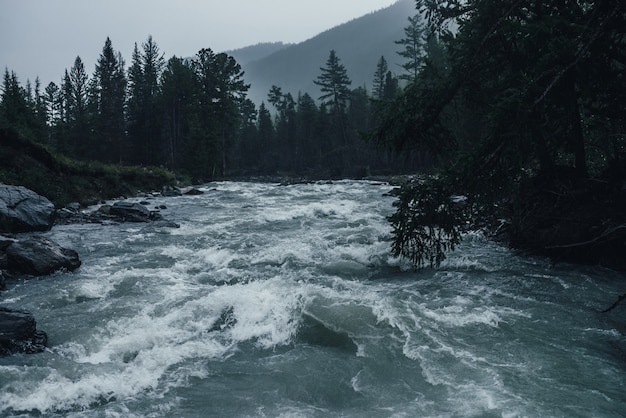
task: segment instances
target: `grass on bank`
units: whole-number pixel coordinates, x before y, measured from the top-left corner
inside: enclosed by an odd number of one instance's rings
[[[53,154],[43,146],[27,139],[10,129],[1,129],[0,134],[0,183],[24,186],[49,199],[58,207],[62,207],[71,202],[78,202],[82,205],[89,205],[105,199],[134,195],[141,191],[161,190],[166,186],[172,186],[176,184],[175,174],[163,168],[111,165],[95,162],[86,162],[73,160],[66,157]]]

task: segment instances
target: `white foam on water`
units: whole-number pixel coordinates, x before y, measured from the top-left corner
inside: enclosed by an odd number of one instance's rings
[[[76,275],[64,276],[66,285],[39,286],[54,291],[56,300],[32,302],[43,312],[39,317],[63,331],[46,353],[46,366],[38,365],[36,356],[29,365],[0,366],[0,414],[24,411],[44,414],[55,412],[70,416],[175,416],[177,402],[203,403],[190,385],[212,388],[200,397],[240,402],[260,416],[356,416],[366,411],[372,416],[537,416],[564,411],[547,407],[540,388],[531,387],[538,378],[554,386],[553,392],[587,394],[605,408],[621,403],[624,397],[601,386],[592,394],[574,383],[558,381],[561,372],[553,361],[594,369],[600,363],[602,379],[619,383],[619,368],[608,355],[602,364],[593,359],[595,346],[568,351],[567,342],[558,343],[534,327],[546,326],[568,310],[545,295],[554,289],[566,293],[579,287],[575,279],[524,262],[479,234],[465,234],[462,246],[444,262],[442,269],[414,272],[408,261],[389,255],[390,228],[383,216],[391,212],[391,198],[380,199],[381,190],[356,181],[283,187],[257,184],[215,183],[206,187],[206,196],[162,199],[181,227],[161,234],[136,225],[110,226],[105,231],[66,226],[61,235],[68,242],[79,242],[87,261]],[[342,383],[356,392],[367,409],[316,403],[326,388],[307,387],[309,400],[275,399],[271,388],[246,387],[249,378],[256,386],[265,379],[293,378],[294,359],[311,364],[336,364],[349,370]],[[357,352],[301,341],[297,336],[304,317],[355,342]],[[619,341],[623,334],[586,312],[576,330],[576,344],[588,340]],[[79,320],[67,331],[57,316],[68,313]],[[22,286],[11,293],[11,303],[23,303]],[[532,285],[536,283],[546,285],[538,299]],[[263,368],[267,355],[272,357],[271,368]],[[297,376],[314,381],[321,376]]]
[[[180,368],[174,382],[167,383],[167,376],[171,367],[189,359],[204,358],[209,359],[226,358],[234,353],[240,343],[249,342],[263,350],[290,343],[297,330],[301,297],[288,286],[284,286],[282,278],[269,281],[218,287],[200,297],[175,306],[175,299],[162,302],[172,305],[165,309],[155,306],[145,306],[135,315],[111,320],[97,332],[88,347],[74,342],[67,343],[53,349],[57,354],[95,370],[75,378],[67,377],[54,370],[42,381],[30,388],[24,388],[17,392],[0,395],[0,400],[6,408],[29,411],[49,411],[88,407],[95,402],[132,397],[146,391],[165,390],[162,386],[178,385],[183,373]],[[214,329],[215,322],[229,309],[233,320],[222,329]],[[200,377],[206,374],[195,369],[188,372]]]
[[[228,339],[236,343],[249,341],[261,348],[266,349],[290,343],[297,330],[298,324],[296,320],[301,309],[302,299],[301,290],[285,284],[283,279],[278,277],[273,279],[262,281],[254,281],[244,284],[218,287],[210,296],[219,300],[223,307],[232,309],[232,314],[235,321],[233,325],[225,330]]]
[[[491,327],[497,327],[502,320],[500,316],[490,308],[454,305],[446,306],[441,308],[433,309],[428,308],[425,304],[421,304],[420,310],[424,317],[431,319],[437,322],[448,326],[461,327],[474,324],[482,324]]]

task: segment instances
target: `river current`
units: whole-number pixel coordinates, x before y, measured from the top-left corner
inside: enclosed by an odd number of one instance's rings
[[[45,235],[63,245],[77,250],[84,265],[77,271],[12,283],[0,296],[1,305],[31,311],[50,340],[46,353],[0,358],[0,416],[106,417],[626,417],[626,302],[607,314],[598,313],[626,291],[626,277],[610,270],[551,263],[546,259],[521,256],[475,233],[465,235],[461,246],[439,268],[417,271],[389,254],[391,228],[384,218],[393,212],[393,198],[384,196],[391,186],[369,182],[345,181],[291,186],[230,182],[206,184],[203,195],[151,199],[150,209],[163,204],[162,216],[181,225],[177,230],[156,224],[82,225],[58,226]]]

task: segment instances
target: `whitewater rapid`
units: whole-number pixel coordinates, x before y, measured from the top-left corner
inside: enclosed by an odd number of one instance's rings
[[[181,225],[173,229],[156,224],[72,225],[56,227],[46,235],[60,244],[78,250],[84,265],[76,272],[14,282],[0,297],[0,305],[31,310],[50,339],[46,353],[0,358],[0,416],[140,417],[149,416],[328,417],[446,417],[450,416],[501,417],[620,417],[626,410],[626,308],[622,306],[607,315],[598,313],[626,289],[625,276],[605,269],[551,264],[547,259],[522,257],[476,233],[466,235],[460,248],[445,261],[441,269],[416,271],[389,253],[390,226],[384,218],[394,212],[388,184],[344,181],[287,186],[230,182],[208,184],[201,188],[205,195],[151,199],[150,208],[166,205],[162,216]]]

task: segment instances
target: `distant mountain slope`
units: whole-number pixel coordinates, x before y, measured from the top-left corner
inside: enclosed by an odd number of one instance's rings
[[[286,44],[282,42],[269,42],[267,43],[260,43],[235,50],[225,51],[228,55],[233,56],[240,65],[245,65],[251,62],[262,59],[280,50],[293,45],[294,44]]]
[[[411,0],[400,0],[391,6],[369,14],[333,28],[299,44],[287,46],[255,61],[243,62],[238,60],[245,72],[245,80],[252,85],[248,96],[258,105],[263,101],[267,102],[267,93],[273,84],[282,88],[284,92],[291,92],[296,99],[299,92],[308,92],[315,100],[320,96],[319,88],[312,82],[321,74],[320,67],[325,67],[330,50],[335,49],[352,82],[352,88],[365,85],[370,92],[376,66],[381,56],[385,57],[392,72],[400,72],[401,59],[396,53],[401,47],[394,42],[404,38],[404,28],[408,23],[408,17],[415,14],[415,2]]]

